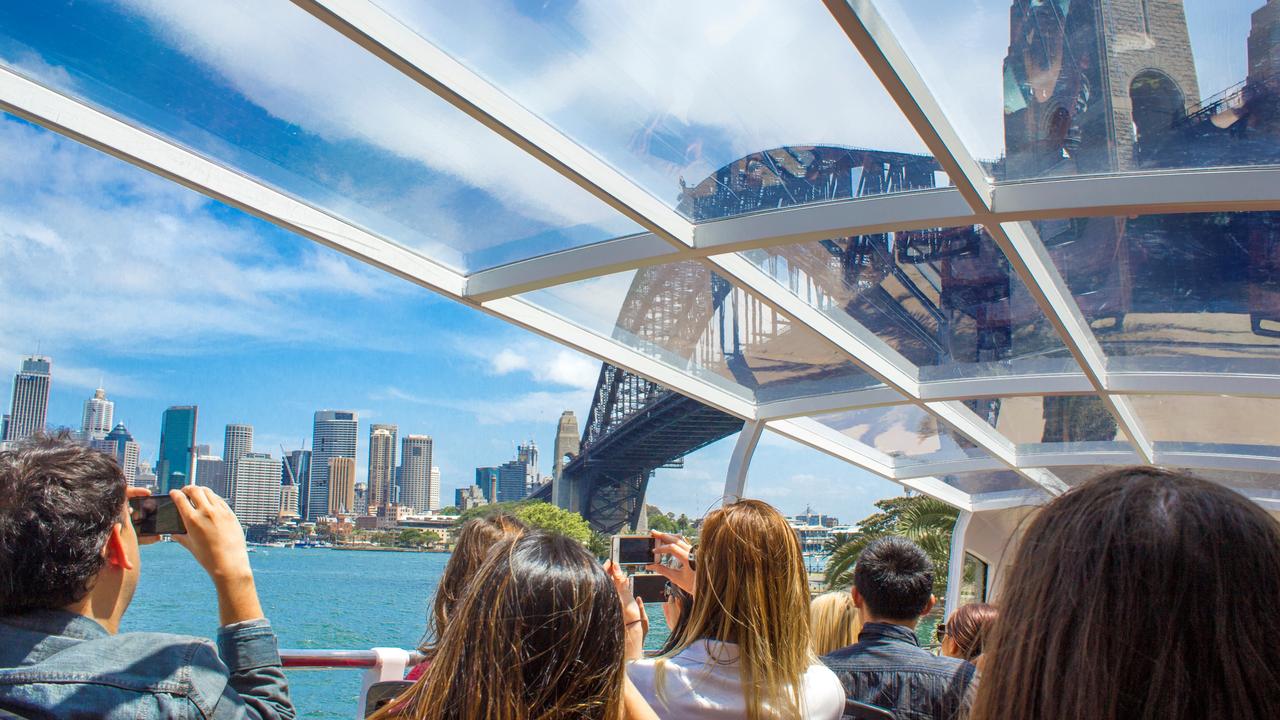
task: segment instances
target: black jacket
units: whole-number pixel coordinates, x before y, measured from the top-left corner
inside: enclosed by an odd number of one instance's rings
[[[891,710],[897,720],[954,720],[960,717],[968,689],[976,670],[972,664],[958,659],[936,656],[920,647],[913,630],[899,625],[867,622],[863,627],[857,643],[824,656],[822,660],[840,678],[848,698]]]

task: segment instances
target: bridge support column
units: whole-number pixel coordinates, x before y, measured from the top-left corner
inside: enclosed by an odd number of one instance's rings
[[[748,469],[756,447],[764,429],[764,420],[756,420],[745,423],[730,458],[722,501],[725,504],[735,502],[743,497]]]

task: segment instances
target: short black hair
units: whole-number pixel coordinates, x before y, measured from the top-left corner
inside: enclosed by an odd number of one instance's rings
[[[113,457],[77,444],[66,431],[53,435],[39,435],[21,442],[16,449],[0,452],[0,616],[34,610],[60,608],[82,599],[90,591],[90,584],[106,562],[101,552],[113,525],[122,520],[126,484],[124,475]]]
[[[933,591],[934,567],[927,553],[912,541],[895,535],[873,540],[860,554],[854,569],[854,584],[866,603],[869,613],[880,618],[896,620],[913,620],[923,614]]]

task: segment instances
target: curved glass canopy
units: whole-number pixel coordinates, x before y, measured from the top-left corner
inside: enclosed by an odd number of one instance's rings
[[[1088,0],[850,0],[689,4],[663,0],[626,10],[604,2],[414,2],[375,0],[55,0],[0,7],[0,107],[457,300],[482,309],[897,482],[971,510],[1040,502],[1102,467],[1140,462],[1188,468],[1272,505],[1280,502],[1280,435],[1272,421],[1280,398],[1280,0]]]

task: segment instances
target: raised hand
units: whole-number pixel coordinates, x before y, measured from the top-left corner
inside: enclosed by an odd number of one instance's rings
[[[655,562],[646,566],[647,570],[663,575],[675,585],[691,595],[695,595],[696,575],[690,559],[692,545],[681,536],[656,531],[650,531],[655,539],[654,557]],[[661,562],[663,556],[669,556],[675,560],[676,567],[670,567]]]

